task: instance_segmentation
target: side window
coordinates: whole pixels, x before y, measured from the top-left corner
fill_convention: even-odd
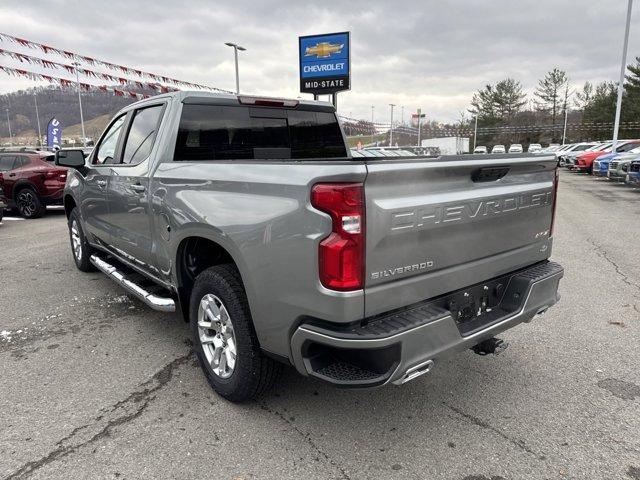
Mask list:
[[[15,167],[13,168],[19,168],[28,166],[31,164],[31,160],[26,156],[17,156],[16,159]]]
[[[125,115],[121,115],[109,128],[103,137],[101,142],[98,146],[93,161],[94,164],[110,164],[114,162],[115,151],[117,146],[117,142],[125,120]]]
[[[12,155],[7,155],[3,156],[0,156],[0,172],[12,170],[14,167],[14,162],[16,157]]]
[[[163,106],[158,105],[141,109],[135,111],[127,137],[123,153],[122,163],[129,164],[138,164],[147,158],[150,154],[155,138]]]

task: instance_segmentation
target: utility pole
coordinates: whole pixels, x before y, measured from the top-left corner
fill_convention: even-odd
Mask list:
[[[234,48],[235,67],[236,81],[236,94],[240,94],[239,79],[238,55],[238,51],[246,51],[246,48],[243,47],[237,44],[230,42],[226,42],[225,45]]]
[[[404,125],[404,106],[401,106],[401,125]]]
[[[371,109],[371,122],[373,126],[374,123],[374,110],[375,108],[372,104]]]
[[[78,68],[81,64],[76,61],[71,64],[75,67],[77,89],[79,104],[81,124],[82,138],[82,142],[84,147],[86,147],[86,137],[84,124],[83,111],[82,103],[81,98],[81,91],[79,79],[79,70]]]
[[[10,108],[6,108],[7,121],[8,125],[9,134],[10,146],[14,147],[13,146],[13,144],[12,135],[10,122],[9,109]]]
[[[621,62],[620,75],[618,87],[616,109],[614,126],[613,139],[611,150],[614,154],[616,151],[618,140],[618,134],[620,119],[622,97],[624,89],[624,76],[626,68],[627,51],[631,16],[633,0],[628,0],[628,4],[624,39],[623,44],[622,60]]]
[[[389,104],[390,108],[391,106],[390,121],[390,135],[389,144],[390,148],[392,146],[393,138],[393,110],[395,106],[395,104]]]
[[[473,150],[475,151],[477,144],[477,131],[478,119],[478,115],[476,112],[475,119],[474,133]]]
[[[417,123],[418,132],[417,139],[417,146],[420,147],[421,145],[421,108],[418,108],[417,111],[418,116]]]
[[[565,95],[564,108],[565,112],[564,125],[562,141],[562,145],[565,145],[566,137],[567,124],[568,114],[568,83],[565,90]]]
[[[34,101],[37,120],[38,132],[38,145],[41,149],[42,147],[42,138],[40,121],[38,108],[37,99],[37,91],[38,90],[34,89]]]

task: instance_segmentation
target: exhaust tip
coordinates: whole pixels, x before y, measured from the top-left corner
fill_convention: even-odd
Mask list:
[[[402,377],[392,383],[397,385],[401,385],[421,376],[431,371],[431,370],[434,365],[434,360],[428,360],[424,362],[410,368],[406,370],[406,371]]]

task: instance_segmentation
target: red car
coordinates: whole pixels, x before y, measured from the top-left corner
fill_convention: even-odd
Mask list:
[[[38,218],[45,213],[47,205],[62,204],[62,197],[67,175],[67,169],[54,165],[54,155],[48,152],[31,151],[27,152],[18,151],[16,152],[0,152],[0,184],[3,188],[9,208],[16,208],[23,218]]]
[[[612,141],[605,144],[602,144],[601,149],[587,151],[576,158],[575,165],[575,169],[592,174],[593,170],[593,162],[601,156],[611,152]],[[640,146],[640,140],[621,140],[616,148],[616,152],[619,153],[628,151]]]

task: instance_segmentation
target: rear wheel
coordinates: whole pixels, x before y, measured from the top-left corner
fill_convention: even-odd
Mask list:
[[[78,269],[85,272],[95,271],[95,268],[90,261],[90,257],[93,251],[89,245],[83,232],[78,212],[75,207],[70,213],[68,222],[71,248],[74,261]]]
[[[46,211],[46,207],[42,202],[37,193],[30,187],[26,187],[19,190],[15,198],[16,206],[19,213],[22,217],[29,219],[34,219],[43,216]]]
[[[260,349],[254,329],[246,296],[238,271],[233,265],[225,264],[212,267],[203,271],[197,277],[191,293],[190,304],[190,322],[196,355],[210,385],[220,395],[233,402],[242,402],[257,397],[271,387],[281,372],[281,365],[264,355]]]

